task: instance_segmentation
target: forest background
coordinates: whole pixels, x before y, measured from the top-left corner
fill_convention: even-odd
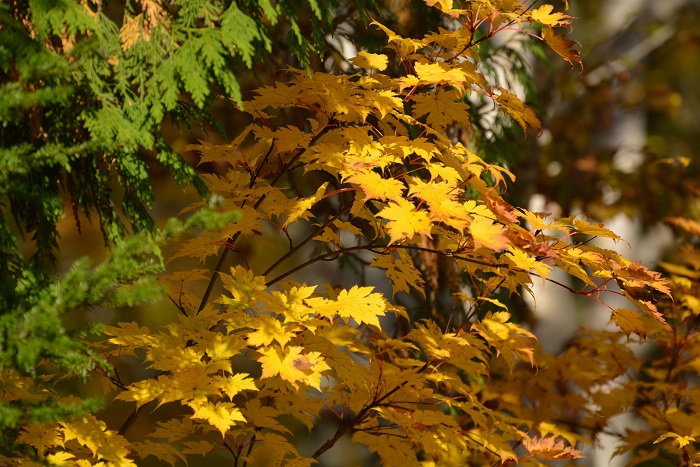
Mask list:
[[[145,277],[161,268],[158,260],[144,261],[161,241],[140,236],[110,257],[103,241],[131,236],[130,230],[151,230],[150,216],[159,227],[205,192],[191,169],[180,161],[178,153],[194,168],[209,144],[228,144],[252,119],[234,109],[234,103],[250,98],[253,90],[288,78],[286,66],[338,74],[357,70],[348,60],[361,50],[382,54],[386,39],[370,22],[372,18],[403,37],[420,38],[446,24],[441,11],[422,2],[367,4],[306,4],[246,5],[253,20],[244,29],[224,32],[251,39],[247,48],[235,43],[236,53],[191,51],[190,63],[202,65],[203,74],[186,68],[162,71],[180,77],[173,93],[151,93],[150,116],[129,115],[131,120],[116,120],[109,107],[96,107],[92,122],[71,111],[61,72],[70,69],[70,60],[49,62],[38,51],[35,59],[15,42],[31,35],[27,21],[46,31],[46,38],[29,38],[57,55],[68,55],[74,44],[60,43],[66,25],[82,21],[75,2],[2,4],[3,31],[16,31],[0,40],[3,62],[2,198],[3,256],[3,390],[6,395],[39,375],[55,374],[58,379],[32,397],[5,396],[0,417],[5,428],[5,456],[50,457],[62,452],[79,452],[84,461],[101,447],[75,435],[74,440],[84,448],[62,449],[68,442],[67,427],[46,429],[40,436],[25,424],[68,419],[100,409],[105,403],[93,398],[103,384],[119,383],[72,343],[88,323],[132,322],[154,329],[172,322],[180,311],[168,300],[139,304],[161,289]],[[655,331],[626,316],[622,333],[653,342],[634,348],[640,363],[629,373],[597,375],[600,388],[584,387],[615,402],[629,418],[625,421],[600,420],[600,427],[574,426],[586,417],[569,413],[550,426],[544,418],[525,430],[533,440],[554,439],[567,444],[530,445],[530,452],[516,452],[521,461],[572,459],[584,451],[588,458],[576,462],[591,466],[596,455],[582,439],[605,439],[628,446],[625,454],[646,465],[693,465],[697,369],[693,366],[698,270],[694,241],[698,171],[696,156],[700,68],[696,27],[700,6],[695,1],[638,2],[571,1],[555,3],[555,10],[575,17],[568,38],[580,42],[582,67],[568,54],[569,63],[541,43],[505,32],[482,44],[479,55],[485,74],[524,99],[541,121],[541,129],[514,124],[507,114],[495,112],[491,101],[470,101],[469,128],[452,127],[458,138],[478,141],[478,155],[488,163],[506,167],[517,178],[502,195],[510,204],[565,217],[580,213],[593,224],[613,219],[631,245],[617,242],[620,253],[655,270],[658,258],[675,285],[675,302],[654,297],[674,332],[674,340],[653,339]],[[534,280],[535,300],[495,289],[478,309],[480,318],[504,305],[514,321],[535,332],[545,350],[572,358],[592,351],[574,335],[578,325],[603,327],[611,321],[610,309],[590,310],[592,298],[556,292]],[[162,52],[144,39],[125,46],[130,18],[138,18],[145,35],[158,2],[138,2],[130,5],[104,3],[104,15],[116,19],[124,59],[131,59],[134,74],[90,93],[119,104],[142,77],[136,76],[143,57]],[[421,310],[417,292],[396,298],[417,318],[448,316],[454,306],[449,263],[416,256],[429,306]],[[47,173],[71,166],[76,154],[111,154],[113,140],[124,144],[117,152],[119,179],[83,180],[58,188],[46,182]],[[349,258],[309,270],[303,281],[351,288],[363,263]],[[249,262],[229,257],[228,261],[259,271],[286,251],[284,241],[265,239],[264,248],[246,242],[231,250]],[[50,121],[52,109],[62,109],[46,133],[64,134],[75,126],[99,136],[65,151],[65,139],[35,152],[43,119]],[[359,449],[345,437],[319,459],[325,466],[376,461],[377,448]],[[142,439],[161,421],[184,410],[171,407],[148,407],[128,427],[128,439]],[[331,416],[325,412],[311,436],[294,448],[308,455],[337,431]],[[169,224],[170,235],[220,226],[216,213],[203,211],[184,225]],[[55,277],[63,277],[62,287],[96,281],[54,309],[56,321],[47,321],[45,311],[57,303]],[[125,426],[125,402],[113,402],[97,413],[112,431]],[[191,2],[194,26],[219,13],[209,2]],[[120,366],[121,378],[133,382],[152,374],[128,360]],[[376,269],[361,279],[391,297],[391,284]],[[139,446],[143,464],[175,455],[145,444]],[[200,173],[224,173],[226,165],[211,155]],[[486,448],[496,462],[511,462],[505,446]],[[215,269],[217,257],[208,257],[204,264],[177,265],[179,269]],[[172,257],[182,246],[179,240],[162,244],[164,258]],[[550,277],[576,291],[582,284],[564,274]],[[634,400],[623,399],[618,391],[635,387]],[[103,270],[77,260],[87,255]],[[547,315],[547,297],[554,301],[554,314]],[[428,462],[425,445],[415,455]],[[164,101],[160,113],[152,111],[157,99]],[[137,285],[131,289],[113,289],[118,283]],[[209,446],[189,444],[191,454]],[[530,11],[542,7],[540,3],[524,2]],[[202,296],[205,281],[190,292]],[[83,383],[79,374],[90,369],[90,379]],[[607,453],[600,455],[599,465],[608,465]],[[20,384],[8,374],[30,378]],[[524,443],[515,441],[510,446],[515,453]],[[205,82],[187,81],[200,73]],[[53,457],[54,462],[70,461],[71,457]],[[54,396],[73,394],[81,401]],[[14,450],[19,439],[27,450]],[[512,407],[495,409],[512,415]],[[639,385],[624,386],[625,377]],[[190,455],[190,466],[202,458]],[[77,38],[86,31],[75,25]],[[217,90],[208,92],[208,79]],[[303,196],[314,195],[297,186]],[[94,190],[103,184],[113,190]],[[81,210],[94,212],[89,220]]]

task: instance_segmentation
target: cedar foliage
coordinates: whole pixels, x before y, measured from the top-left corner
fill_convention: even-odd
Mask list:
[[[208,191],[192,166],[170,147],[160,129],[166,120],[181,126],[204,125],[220,126],[206,111],[214,95],[223,94],[240,103],[242,97],[237,75],[273,49],[269,29],[283,19],[290,27],[287,44],[302,66],[307,66],[310,52],[322,48],[324,32],[332,26],[330,13],[337,2],[325,0],[311,2],[310,39],[302,31],[297,18],[303,13],[298,2],[227,2],[206,0],[178,1],[129,0],[117,7],[113,2],[62,0],[54,1],[17,1],[0,3],[0,253],[0,360],[4,368],[13,368],[21,374],[32,375],[41,361],[83,375],[95,366],[95,357],[62,325],[60,317],[70,310],[139,302],[139,297],[159,295],[140,281],[162,267],[156,240],[147,238],[156,228],[149,212],[154,196],[149,177],[150,165],[158,164],[169,170],[180,187],[194,186],[204,196]],[[67,202],[80,232],[80,214],[97,220],[106,242],[118,244],[135,231],[145,235],[118,246],[107,263],[93,270],[82,260],[60,281],[52,265],[59,242],[57,224],[64,215]],[[130,283],[138,285],[121,302],[108,300],[116,285]],[[0,426],[16,426],[18,414],[2,405]],[[43,407],[41,416],[51,418],[53,411]],[[363,2],[357,2],[360,12],[364,15]]]
[[[378,21],[371,23],[386,35],[387,53],[359,52],[353,73],[340,75],[288,68],[286,80],[259,89],[240,107],[255,119],[228,145],[202,143],[190,147],[201,154],[201,162],[224,161],[229,166],[223,174],[201,176],[217,201],[215,214],[202,202],[192,224],[208,227],[183,244],[173,258],[220,256],[215,270],[189,269],[161,275],[158,280],[180,315],[157,330],[133,322],[104,327],[105,340],[90,345],[99,364],[94,368],[115,400],[133,403],[134,412],[121,427],[109,427],[95,415],[72,416],[81,405],[10,369],[2,372],[5,405],[19,409],[40,401],[61,402],[60,420],[19,420],[2,461],[132,465],[151,455],[169,464],[222,450],[238,465],[312,465],[344,436],[370,449],[385,465],[538,465],[581,458],[581,445],[593,442],[614,415],[633,408],[647,423],[646,429],[621,433],[620,453],[630,452],[637,462],[664,454],[692,465],[697,392],[689,381],[696,374],[694,321],[700,310],[696,295],[700,254],[690,245],[681,250],[684,264],[664,264],[675,290],[667,279],[611,250],[589,244],[592,236],[620,240],[613,232],[580,216],[556,219],[509,204],[502,195],[513,174],[477,156],[471,144],[454,135],[469,121],[469,97],[476,92],[526,132],[541,129],[538,117],[513,92],[489,81],[479,68],[478,45],[504,30],[522,31],[544,42],[571,64],[581,64],[573,42],[555,28],[568,27],[572,18],[548,5],[533,9],[528,3],[473,0],[454,10],[451,2],[430,2],[453,27],[417,38],[402,37]],[[562,355],[543,354],[534,335],[514,319],[500,297],[524,293],[537,280],[548,280],[555,267],[580,280],[580,287],[569,292],[603,302],[607,293],[626,296],[630,308],[610,309],[617,331],[585,331]],[[321,261],[350,262],[383,270],[393,290],[385,295],[364,282],[345,289],[331,283],[309,283],[308,271]],[[439,256],[450,273],[454,304],[448,315],[433,307],[425,320],[397,302],[402,294],[422,295],[429,301],[430,266]],[[129,439],[129,428],[146,406],[181,405],[142,439]],[[298,424],[311,430],[330,414],[336,419],[335,433],[306,454],[300,453]],[[143,260],[124,265],[123,258],[142,258],[136,241],[121,244],[129,253],[116,252],[109,278],[133,266],[144,276],[161,265]],[[251,267],[244,253],[269,244],[272,238],[283,238],[289,247],[265,268]],[[155,371],[155,375],[127,382],[118,369],[128,356]],[[626,343],[647,339],[660,350],[657,357],[638,358]],[[675,218],[668,221],[697,236],[700,226],[689,219]],[[78,266],[63,281],[85,284],[85,272]],[[191,292],[190,283],[209,280],[205,294]],[[172,223],[163,235],[171,237],[189,228]],[[69,306],[85,306],[86,297],[68,300]],[[225,292],[211,296],[218,279]],[[100,300],[98,285],[87,296]],[[222,267],[232,257],[235,265]]]

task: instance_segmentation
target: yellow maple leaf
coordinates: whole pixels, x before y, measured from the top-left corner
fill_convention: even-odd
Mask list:
[[[501,87],[499,88],[500,94],[496,97],[496,101],[502,110],[517,122],[521,127],[524,133],[527,134],[527,127],[528,125],[538,132],[542,131],[541,123],[533,111],[522,102],[518,96]]]
[[[248,345],[257,346],[266,346],[275,340],[283,347],[288,343],[290,339],[297,334],[291,331],[273,316],[264,314],[250,321],[250,327],[256,330],[246,336]]]
[[[259,126],[254,128],[254,132],[257,138],[267,142],[274,141],[274,146],[278,153],[283,153],[293,151],[299,148],[307,148],[311,140],[312,135],[303,131],[296,127],[292,126],[288,126],[275,129],[265,126]]]
[[[88,448],[96,458],[109,461],[113,465],[121,467],[136,465],[133,461],[128,458],[132,450],[129,442],[115,431],[106,429],[106,424],[91,415],[84,415],[79,419],[68,422],[58,422],[63,428],[64,443],[75,439],[80,444]]]
[[[261,276],[255,276],[254,272],[239,265],[231,269],[231,275],[223,274],[219,274],[224,285],[224,288],[232,294],[233,298],[222,296],[218,301],[237,310],[245,309],[253,305],[256,301],[260,293],[266,289],[265,282],[265,278]]]
[[[530,12],[530,15],[533,20],[547,26],[566,26],[571,24],[571,16],[558,12],[552,13],[553,9],[553,5],[546,4]]]
[[[324,182],[317,190],[315,194],[309,197],[300,199],[299,201],[295,202],[288,214],[283,226],[284,229],[290,224],[301,219],[306,219],[312,215],[310,208],[320,200],[324,195],[329,182]]]
[[[427,213],[421,211],[417,211],[412,203],[404,199],[400,199],[395,202],[391,202],[376,215],[389,221],[386,226],[390,237],[390,243],[397,243],[403,240],[409,240],[418,234],[430,235],[431,223]]]
[[[601,224],[592,224],[582,219],[575,219],[573,222],[573,226],[576,231],[588,235],[597,236],[601,237],[610,238],[614,240],[618,240],[621,238],[610,230],[606,228]]]
[[[374,25],[381,29],[387,35],[389,43],[396,46],[401,56],[405,57],[426,46],[428,41],[422,40],[406,38],[402,37],[376,21],[372,21],[370,24]]]
[[[455,187],[445,182],[430,182],[426,183],[419,179],[413,178],[410,183],[409,195],[420,199],[427,202],[430,214],[430,220],[433,222],[441,222],[451,227],[460,232],[464,229],[470,216],[464,204],[454,200],[456,192]]]
[[[377,267],[386,269],[386,275],[392,285],[393,295],[399,292],[404,292],[409,293],[412,287],[422,295],[424,295],[424,291],[423,287],[424,283],[423,279],[419,271],[414,264],[413,260],[405,250],[398,250],[396,253],[377,255],[370,265],[370,267]]]
[[[373,171],[362,171],[364,172],[355,173],[348,177],[345,181],[359,185],[365,194],[365,200],[378,199],[383,201],[388,200],[398,200],[403,198],[403,193],[405,189],[405,185],[400,181],[392,178],[386,179],[379,174]]]
[[[18,443],[30,445],[39,452],[45,452],[49,448],[53,446],[63,446],[63,441],[59,429],[53,424],[29,424],[21,428],[19,436],[16,438]]]
[[[612,311],[611,318],[620,329],[629,337],[631,333],[636,334],[643,338],[647,336],[647,327],[637,311],[621,308],[617,308]]]
[[[244,422],[246,421],[240,409],[230,402],[222,402],[212,403],[208,401],[192,402],[187,405],[195,411],[191,418],[196,419],[204,419],[219,430],[223,437],[228,430],[238,422]]]
[[[405,76],[399,79],[399,90],[409,87],[426,84],[447,84],[456,88],[462,93],[469,84],[468,75],[464,70],[457,66],[453,66],[444,62],[434,62],[430,63],[415,63],[414,68],[417,75],[411,75]]]
[[[257,390],[255,383],[248,373],[238,373],[231,376],[225,376],[215,375],[212,380],[213,385],[216,386],[231,399],[239,393],[246,390],[255,391]]]
[[[69,466],[74,467],[80,464],[77,464],[74,454],[66,451],[60,451],[48,455],[46,458],[48,465],[55,466]],[[93,464],[86,460],[88,465],[92,466]],[[24,465],[24,463],[21,464]]]
[[[167,443],[157,442],[148,440],[137,442],[132,442],[132,445],[140,458],[143,459],[148,456],[152,456],[174,467],[176,464],[178,459],[181,461],[186,463],[187,460],[183,453],[175,446]]]
[[[344,318],[351,318],[360,323],[364,323],[380,327],[378,316],[384,316],[386,309],[386,303],[381,293],[373,293],[373,287],[362,287],[354,286],[348,290],[341,290],[335,300],[330,300],[319,297],[306,300],[307,305],[320,315],[332,319],[337,315]]]
[[[682,448],[686,446],[695,441],[695,438],[690,436],[682,436],[676,433],[672,432],[667,432],[659,437],[654,441],[654,445],[668,438],[673,438],[678,444],[678,448]]]
[[[535,335],[516,324],[509,322],[510,314],[506,312],[497,312],[493,313],[489,312],[482,320],[472,324],[472,328],[480,335],[492,346],[496,349],[498,355],[502,356],[511,371],[513,370],[516,362],[516,356],[529,361],[531,365],[535,366],[534,355],[534,347],[537,340]]]
[[[508,245],[508,249],[509,255],[505,256],[512,261],[516,267],[518,267],[528,272],[534,270],[544,281],[548,276],[552,267],[539,261],[538,262],[536,257],[530,255],[516,248],[512,245]]]
[[[262,370],[261,379],[263,379],[278,375],[284,380],[289,382],[297,390],[300,382],[320,390],[321,389],[320,382],[323,371],[331,370],[319,352],[304,352],[304,348],[300,346],[290,346],[284,349],[274,346],[264,349],[257,350],[262,355],[258,360],[262,365]]]
[[[427,115],[426,122],[429,126],[439,131],[444,130],[447,126],[456,122],[468,126],[469,122],[468,105],[461,101],[462,96],[457,90],[453,89],[447,90],[439,89],[434,93],[425,93],[414,96],[413,101],[414,101],[413,116],[417,119]]]
[[[496,251],[501,251],[506,249],[509,245],[509,241],[506,236],[507,229],[504,225],[498,224],[487,218],[475,216],[469,224],[469,231],[473,239],[475,249],[486,248]]]
[[[313,311],[305,301],[314,293],[316,286],[294,286],[283,292],[273,291],[270,297],[266,302],[267,307],[271,312],[285,315],[285,322],[293,321],[300,322],[307,321],[313,315]]]
[[[348,60],[356,66],[367,69],[374,69],[380,71],[386,70],[388,63],[388,57],[383,54],[375,54],[362,51],[355,57]]]

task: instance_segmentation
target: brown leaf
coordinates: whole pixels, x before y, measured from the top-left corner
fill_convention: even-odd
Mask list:
[[[542,32],[542,38],[555,52],[571,64],[572,68],[574,67],[574,62],[578,64],[581,68],[583,72],[583,66],[579,51],[572,49],[573,46],[578,44],[578,42],[566,39],[565,35],[556,35],[552,28],[545,28]]]

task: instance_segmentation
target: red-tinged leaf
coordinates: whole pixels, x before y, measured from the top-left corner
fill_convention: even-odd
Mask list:
[[[320,390],[321,373],[330,369],[325,360],[319,352],[305,352],[305,348],[298,346],[289,346],[284,349],[273,346],[268,348],[257,350],[262,355],[258,360],[262,365],[262,370],[261,379],[269,378],[278,375],[284,380],[288,381],[297,390],[300,382]]]
[[[584,458],[581,452],[571,447],[566,447],[563,441],[557,441],[553,435],[549,437],[541,438],[537,437],[533,438],[527,437],[523,440],[523,446],[535,456],[542,459],[562,461],[560,460],[570,460]]]
[[[515,214],[513,206],[506,202],[494,189],[490,189],[484,196],[484,202],[493,213],[501,220],[508,222],[519,222]]]
[[[675,226],[680,228],[693,235],[700,237],[700,222],[688,218],[678,217],[669,217],[665,219],[665,221]]]
[[[545,28],[542,32],[542,38],[555,52],[571,64],[572,68],[576,65],[573,63],[577,63],[583,71],[583,66],[579,51],[572,49],[573,46],[578,44],[578,42],[567,39],[564,35],[556,35],[551,28]]]

